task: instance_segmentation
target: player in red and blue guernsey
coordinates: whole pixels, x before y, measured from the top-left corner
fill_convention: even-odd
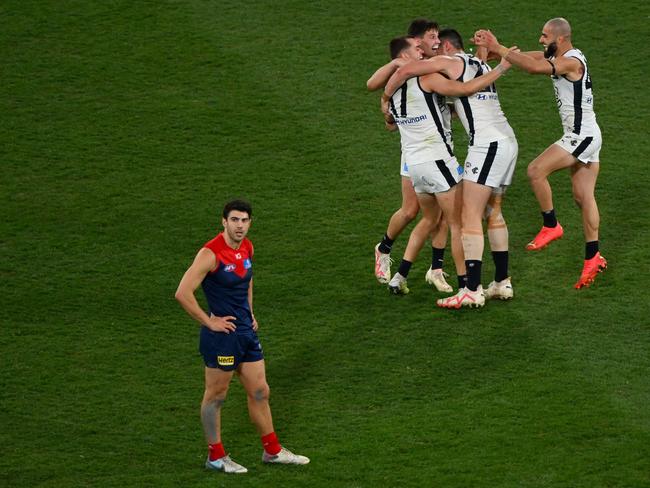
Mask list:
[[[223,231],[203,246],[182,278],[175,296],[187,313],[201,324],[199,348],[205,362],[205,389],[201,407],[201,418],[209,451],[206,468],[232,473],[246,473],[247,469],[235,462],[227,455],[221,439],[221,411],[235,370],[247,393],[249,415],[260,433],[264,450],[262,458],[264,463],[303,464],[310,463],[307,457],[294,454],[280,445],[274,430],[269,402],[270,389],[266,381],[264,357],[257,333],[258,325],[252,312],[253,294],[252,266],[253,244],[246,238],[251,222],[252,210],[250,204],[239,199],[226,204],[223,211]],[[205,312],[196,299],[195,291],[201,285],[208,303],[209,313]]]

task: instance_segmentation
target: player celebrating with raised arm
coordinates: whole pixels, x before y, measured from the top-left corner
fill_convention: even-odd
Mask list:
[[[607,268],[607,262],[599,251],[599,213],[594,192],[599,169],[599,154],[602,143],[601,133],[593,108],[592,83],[585,56],[572,45],[570,23],[562,18],[555,18],[548,21],[543,27],[539,41],[544,47],[544,52],[516,53],[501,45],[490,31],[480,30],[475,35],[475,42],[502,56],[506,56],[511,63],[532,74],[550,75],[553,82],[557,102],[565,134],[529,164],[528,177],[543,214],[543,228],[527,246],[527,250],[540,250],[563,235],[563,230],[556,218],[548,176],[556,171],[570,167],[571,172],[573,196],[581,210],[585,240],[585,259],[581,275],[574,287],[578,289],[590,285],[599,273]]]
[[[264,450],[262,460],[266,463],[295,464],[307,464],[310,460],[304,456],[296,455],[280,445],[274,430],[269,402],[270,390],[266,380],[264,359],[261,346],[256,333],[258,326],[252,311],[253,295],[252,264],[253,245],[246,237],[251,223],[252,210],[249,203],[235,199],[225,205],[222,216],[223,232],[205,244],[183,276],[176,292],[175,297],[188,314],[201,324],[200,335],[200,349],[205,365],[205,389],[201,407],[201,419],[209,450],[206,468],[232,473],[246,473],[247,469],[235,462],[227,455],[221,439],[221,412],[233,374],[237,372],[240,380],[246,391],[249,415],[259,432]],[[200,306],[194,294],[198,286],[202,286],[209,308],[209,314]]]
[[[460,179],[457,162],[450,145],[449,136],[442,121],[441,106],[445,106],[444,100],[438,95],[466,96],[484,88],[494,82],[509,66],[505,60],[496,69],[464,83],[448,79],[437,73],[409,79],[394,93],[384,93],[382,97],[389,102],[390,111],[385,117],[395,120],[400,132],[404,160],[409,166],[409,173],[424,217],[412,231],[400,268],[389,283],[389,287],[397,292],[407,293],[406,276],[410,268],[411,257],[417,254],[433,221],[437,201],[451,230],[452,252],[458,276],[464,275],[465,264],[460,234],[460,193],[456,188]],[[391,40],[390,47],[393,58],[404,52],[418,52],[418,43],[414,38],[404,37]],[[411,58],[418,59],[414,53]]]

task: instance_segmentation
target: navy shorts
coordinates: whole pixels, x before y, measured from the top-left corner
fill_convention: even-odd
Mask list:
[[[199,350],[203,357],[205,366],[209,368],[218,368],[225,371],[231,371],[236,369],[241,362],[252,362],[259,361],[264,359],[262,348],[257,335],[254,331],[247,332],[239,334],[235,332],[226,333],[213,331],[202,325],[200,332]]]

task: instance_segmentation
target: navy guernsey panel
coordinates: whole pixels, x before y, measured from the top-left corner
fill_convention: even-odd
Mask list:
[[[252,316],[248,299],[248,292],[252,275],[252,265],[253,247],[251,242],[245,238],[238,249],[233,249],[227,245],[222,232],[203,246],[212,251],[216,259],[216,268],[206,275],[202,283],[202,287],[207,300],[210,312],[214,315],[219,317],[230,316],[236,317],[235,323],[237,334],[252,332]]]

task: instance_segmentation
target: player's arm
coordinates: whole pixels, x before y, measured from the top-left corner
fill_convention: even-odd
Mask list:
[[[475,52],[474,56],[478,59],[484,62],[486,62],[490,60],[496,59],[496,57],[494,57],[490,58],[490,53],[487,48],[488,47],[482,46],[477,46],[476,52]]]
[[[402,58],[396,58],[378,69],[367,81],[367,89],[370,91],[375,91],[385,86],[389,79],[398,68],[407,61]]]
[[[252,277],[249,283],[248,296],[249,309],[250,308],[252,319],[252,326],[255,331],[258,329],[258,325],[253,312],[253,279]]]
[[[215,331],[219,331],[228,333],[235,330],[235,325],[231,322],[236,318],[231,316],[223,317],[217,317],[209,315],[202,309],[195,297],[195,292],[207,274],[213,269],[215,262],[215,257],[213,252],[206,248],[202,248],[197,254],[191,266],[187,269],[180,282],[175,294],[175,298],[189,315],[200,323]]]
[[[387,96],[392,96],[402,84],[412,77],[418,76],[422,76],[443,71],[448,67],[449,58],[445,56],[436,56],[435,58],[424,60],[412,61],[402,66],[395,71],[386,84],[384,92]]]
[[[484,32],[480,30],[475,33],[475,35],[469,41],[476,45],[476,51],[474,56],[484,62],[491,61],[500,61],[502,57],[497,54],[491,51],[484,45],[480,45],[476,40],[476,35],[480,32]]]
[[[581,65],[579,60],[575,58],[560,57],[552,60],[544,58],[543,53],[541,57],[531,55],[519,52],[500,46],[499,49],[501,55],[506,57],[509,62],[523,70],[531,74],[556,75],[556,76],[579,72]]]
[[[526,52],[522,52],[522,54],[529,56],[537,60],[541,60],[545,59],[544,56],[544,52],[542,51],[524,51]]]
[[[500,46],[500,51],[506,56],[508,61],[514,65],[531,74],[538,74],[559,76],[560,75],[566,75],[570,73],[578,73],[582,66],[579,60],[575,58],[562,57],[551,60],[544,57],[542,52],[535,52],[534,56],[529,53],[522,53]]]
[[[439,74],[432,74],[421,78],[420,83],[423,88],[429,91],[433,91],[442,95],[451,96],[468,96],[477,92],[493,83],[509,68],[509,64],[506,60],[502,59],[501,63],[492,70],[480,76],[466,82],[461,82],[448,79]]]
[[[510,63],[531,74],[560,75],[576,72],[580,70],[580,62],[574,58],[566,58],[562,57],[557,59],[551,60],[544,58],[543,53],[538,51],[523,53],[514,48],[508,48],[500,44],[492,32],[483,30],[477,32],[474,37],[475,41],[477,45],[487,47],[491,52],[495,52],[503,58],[505,57]]]

